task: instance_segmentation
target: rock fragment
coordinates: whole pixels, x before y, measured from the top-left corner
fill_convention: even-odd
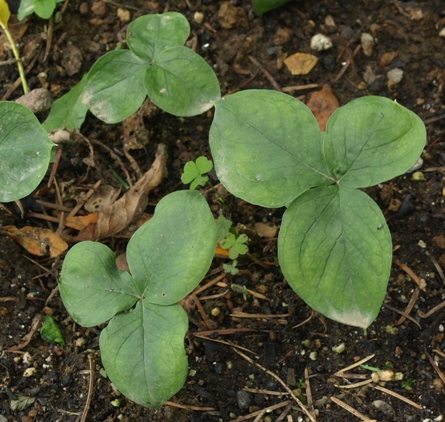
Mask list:
[[[330,38],[320,33],[312,37],[310,44],[311,49],[318,51],[323,51],[332,48],[333,44]]]
[[[375,41],[372,35],[368,33],[362,33],[361,36],[361,46],[364,53],[368,57],[372,55],[374,47]]]

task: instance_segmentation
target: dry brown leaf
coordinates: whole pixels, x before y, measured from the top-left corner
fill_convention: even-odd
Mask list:
[[[65,226],[72,228],[79,231],[83,229],[89,225],[89,224],[96,223],[98,219],[99,214],[97,213],[93,213],[87,215],[81,216],[77,216],[67,217],[65,221]]]
[[[159,144],[156,154],[156,158],[151,167],[135,185],[118,200],[101,211],[96,225],[93,237],[95,239],[111,236],[123,230],[139,215],[144,211],[148,201],[148,193],[159,185],[165,173],[165,169],[167,154],[166,148],[164,144]]]
[[[295,53],[284,60],[284,62],[290,72],[294,75],[305,75],[309,73],[313,69],[319,59],[315,56],[310,54],[304,53]]]
[[[26,226],[20,229],[14,226],[5,226],[3,229],[7,235],[17,242],[29,252],[34,255],[41,256],[49,255],[52,257],[57,257],[68,249],[68,244],[61,238],[59,234],[48,229]]]
[[[326,124],[329,118],[335,110],[339,107],[339,103],[328,84],[324,84],[321,90],[315,92],[311,94],[308,101],[306,105],[309,107],[315,116],[319,124],[320,130],[324,132],[326,129]]]
[[[260,222],[256,223],[255,223],[254,227],[259,236],[267,238],[272,238],[276,237],[278,229],[278,227],[274,224],[268,224]]]

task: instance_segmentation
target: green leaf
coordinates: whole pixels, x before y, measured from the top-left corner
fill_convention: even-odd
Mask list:
[[[6,1],[7,0],[0,0],[0,24],[7,29],[10,16],[10,12],[8,4]]]
[[[187,184],[191,183],[190,190],[195,190],[199,186],[205,186],[209,179],[207,176],[202,176],[202,175],[211,171],[213,167],[213,163],[204,156],[199,156],[195,162],[191,161],[186,163],[184,167],[184,172],[181,178],[182,183]]]
[[[113,252],[104,244],[87,241],[79,243],[70,249],[64,260],[59,284],[60,294],[67,311],[78,324],[87,327],[91,327],[105,322],[111,318],[118,312],[126,310],[133,306],[142,292],[134,284],[131,275],[127,272],[118,270],[115,262],[116,258]]]
[[[168,195],[158,203],[153,218],[144,224],[132,237],[127,248],[127,259],[130,271],[139,290],[149,302],[162,305],[169,305],[177,302],[186,296],[204,277],[212,261],[217,239],[217,229],[213,216],[205,199],[198,191],[179,191]]]
[[[21,21],[34,12],[34,3],[30,0],[21,0],[20,3],[17,15],[17,18]]]
[[[175,12],[170,12],[162,14],[143,15],[130,24],[127,30],[127,43],[133,53],[143,59],[149,61],[153,60],[160,52],[169,47],[176,46],[183,46],[188,38],[190,31],[190,26],[187,20],[182,14]]]
[[[30,396],[26,396],[19,394],[17,394],[18,399],[11,399],[11,404],[10,404],[12,412],[13,411],[21,411],[25,409],[35,402],[35,397]]]
[[[108,53],[101,57],[91,68],[83,91],[82,98],[83,103],[87,105],[92,113],[98,118],[103,121],[110,124],[117,123],[134,114],[142,104],[146,97],[142,81],[143,75],[146,71],[148,64],[128,50],[116,50]]]
[[[232,225],[232,222],[224,217],[222,214],[216,221],[218,230],[218,235],[217,242],[221,242],[228,234]]]
[[[135,309],[128,313],[117,315],[102,332],[100,338],[100,345],[102,362],[109,378],[120,392],[138,404],[149,407],[159,407],[182,387],[186,379],[188,364],[184,346],[184,337],[188,327],[187,315],[180,305],[161,306],[149,303],[145,300],[139,301]]]
[[[279,7],[291,1],[289,0],[253,0],[253,7],[256,14],[261,15],[269,11]]]
[[[17,103],[4,101],[0,103],[0,202],[10,202],[24,197],[31,193],[39,184],[45,175],[51,158],[51,151],[54,145],[50,140],[46,132],[41,126],[34,114],[24,106]]]
[[[44,322],[42,325],[40,332],[42,339],[50,343],[55,343],[60,344],[63,346],[65,345],[65,341],[61,332],[58,326],[54,320],[50,315],[46,315]]]
[[[204,156],[199,156],[196,160],[196,166],[199,173],[200,175],[205,174],[210,172],[213,168],[213,163]]]
[[[358,190],[335,186],[311,189],[296,199],[285,212],[278,239],[278,256],[283,274],[296,293],[313,309],[334,320],[347,324],[364,328],[368,327],[376,318],[384,299],[392,261],[392,248],[391,237],[383,215],[375,202],[364,193]]]
[[[288,95],[272,91],[248,90],[231,95],[215,103],[216,111],[210,132],[210,144],[216,172],[221,182],[232,194],[251,203],[271,208],[281,207],[288,204],[301,193],[314,186],[327,185],[334,183],[323,158],[321,135],[317,121],[310,110],[301,102]]]
[[[416,162],[424,147],[426,140],[426,129],[421,119],[414,113],[394,101],[381,97],[364,97],[355,100],[336,110],[328,121],[324,142],[324,147],[327,164],[335,178],[344,186],[359,188],[369,187],[384,182],[405,172]]]
[[[84,122],[88,108],[89,107],[82,102],[82,93],[87,80],[87,75],[84,75],[79,83],[68,92],[60,98],[53,102],[49,115],[42,125],[44,129],[48,132],[58,129],[65,128],[69,130],[79,130]]]
[[[35,0],[34,3],[34,11],[40,18],[45,19],[49,19],[53,13],[55,9],[56,5],[56,1],[54,0]]]
[[[153,64],[147,71],[144,77],[144,84],[146,91],[152,102],[165,111],[176,116],[188,117],[203,113],[213,107],[214,102],[220,99],[220,89],[218,80],[213,70],[205,60],[191,49],[181,46],[175,46],[161,51],[155,58]]]

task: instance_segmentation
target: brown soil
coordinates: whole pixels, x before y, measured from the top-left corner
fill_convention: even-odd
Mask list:
[[[214,210],[233,220],[249,237],[250,256],[239,259],[240,276],[227,275],[225,280],[265,294],[267,301],[230,291],[216,299],[202,300],[203,306],[218,330],[233,330],[227,334],[201,339],[194,335],[209,329],[195,308],[189,308],[190,328],[186,341],[191,372],[183,389],[170,400],[183,405],[211,407],[211,411],[186,410],[168,406],[153,410],[142,408],[119,394],[102,374],[98,340],[101,328],[85,329],[72,323],[57,293],[48,300],[57,283],[63,258],[50,259],[31,256],[9,238],[0,236],[0,421],[81,421],[86,408],[88,421],[153,421],[308,420],[290,396],[269,393],[285,391],[273,374],[285,382],[305,404],[313,402],[319,422],[359,420],[329,398],[338,398],[369,418],[380,421],[441,421],[445,416],[445,389],[427,356],[435,356],[440,370],[445,371],[445,307],[425,318],[421,316],[445,301],[445,280],[440,266],[444,261],[444,170],[445,166],[443,96],[445,53],[445,38],[438,35],[445,26],[445,4],[437,0],[406,2],[377,0],[307,1],[293,2],[260,18],[254,15],[249,1],[232,0],[233,22],[218,15],[224,2],[207,0],[135,1],[126,3],[133,19],[142,14],[174,10],[185,14],[192,26],[191,42],[218,74],[223,94],[242,89],[257,88],[274,89],[268,77],[249,57],[260,63],[281,88],[311,84],[329,84],[341,104],[365,95],[382,95],[396,100],[419,115],[427,125],[428,139],[421,168],[426,180],[415,183],[408,174],[368,191],[385,212],[395,245],[394,264],[384,308],[367,332],[327,320],[313,313],[290,289],[276,266],[262,266],[257,262],[276,262],[276,239],[262,240],[252,228],[255,221],[279,224],[283,210],[271,210],[252,206],[227,195],[222,205],[207,194]],[[58,97],[71,88],[101,55],[117,46],[127,24],[118,18],[118,4],[71,0],[61,22],[54,26],[51,51],[44,62],[45,43],[43,33],[45,22],[33,17],[19,42],[30,47],[32,57],[39,56],[27,75],[30,89],[46,86]],[[150,167],[157,143],[164,142],[169,149],[168,176],[150,196],[148,213],[165,194],[183,188],[179,180],[184,163],[203,154],[209,156],[207,136],[212,114],[182,120],[160,112],[144,120],[151,139],[146,149],[132,153],[144,171]],[[75,206],[75,197],[68,194],[78,188],[87,189],[98,180],[118,186],[108,166],[118,167],[108,152],[95,145],[96,169],[88,170],[81,160],[89,155],[86,146],[76,144],[62,147],[64,155],[56,177],[66,207]],[[421,409],[375,388],[375,383],[362,388],[340,389],[335,386],[348,382],[333,373],[371,355],[370,366],[403,373],[403,381],[388,382],[384,387],[420,405]],[[35,317],[52,313],[66,338],[66,348],[51,346],[36,333],[25,347],[14,353],[6,349],[19,345],[31,330]],[[122,150],[121,125],[107,126],[90,116],[81,131],[86,136]],[[285,54],[311,52],[319,57],[318,65],[306,76],[293,76],[280,64]],[[406,265],[425,282],[408,320],[397,322],[416,290],[416,282],[395,261]],[[42,219],[15,216],[2,211],[2,225],[10,224],[49,227]],[[320,32],[330,36],[334,46],[330,50],[315,53],[308,48],[311,37]],[[1,66],[2,97],[19,75],[14,65]],[[377,40],[370,57],[358,48],[362,32],[371,33]],[[388,88],[387,72],[395,67],[403,70],[403,81]],[[290,404],[259,417],[235,419],[289,400]],[[36,399],[23,410],[12,410],[11,401],[25,395]],[[114,251],[124,251],[127,239],[123,236],[105,240]],[[242,351],[263,368],[244,359],[228,344],[214,341],[232,342],[251,351]],[[221,274],[222,259],[216,257],[206,282]],[[88,356],[92,356],[94,379],[91,403],[86,407],[91,376]],[[233,310],[260,315],[256,318],[232,318]],[[211,287],[199,297],[224,293],[223,287]],[[27,210],[37,210],[32,196],[22,202]],[[205,14],[204,23],[198,24],[192,19],[196,10]],[[306,101],[310,89],[289,91]],[[81,52],[80,69],[76,68],[73,45]],[[49,190],[40,199],[55,203],[55,193]],[[370,377],[370,370],[354,368],[350,372]],[[375,80],[364,83],[366,69],[375,75]],[[344,353],[334,353],[333,346],[346,345]],[[389,63],[384,63],[385,53],[397,53]],[[221,316],[211,317],[211,309],[220,308]],[[25,378],[27,368],[35,368],[35,373]],[[20,88],[12,93],[11,100],[21,95]],[[0,60],[11,58],[5,49]],[[336,23],[329,26],[328,16]]]

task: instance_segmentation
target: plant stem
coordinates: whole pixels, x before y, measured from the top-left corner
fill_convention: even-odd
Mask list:
[[[19,53],[14,40],[11,33],[10,32],[7,27],[5,27],[0,21],[0,25],[5,33],[11,46],[14,56],[16,59],[19,72],[21,81],[22,83],[24,94],[28,94],[29,90],[26,79],[22,61],[20,57]]]

